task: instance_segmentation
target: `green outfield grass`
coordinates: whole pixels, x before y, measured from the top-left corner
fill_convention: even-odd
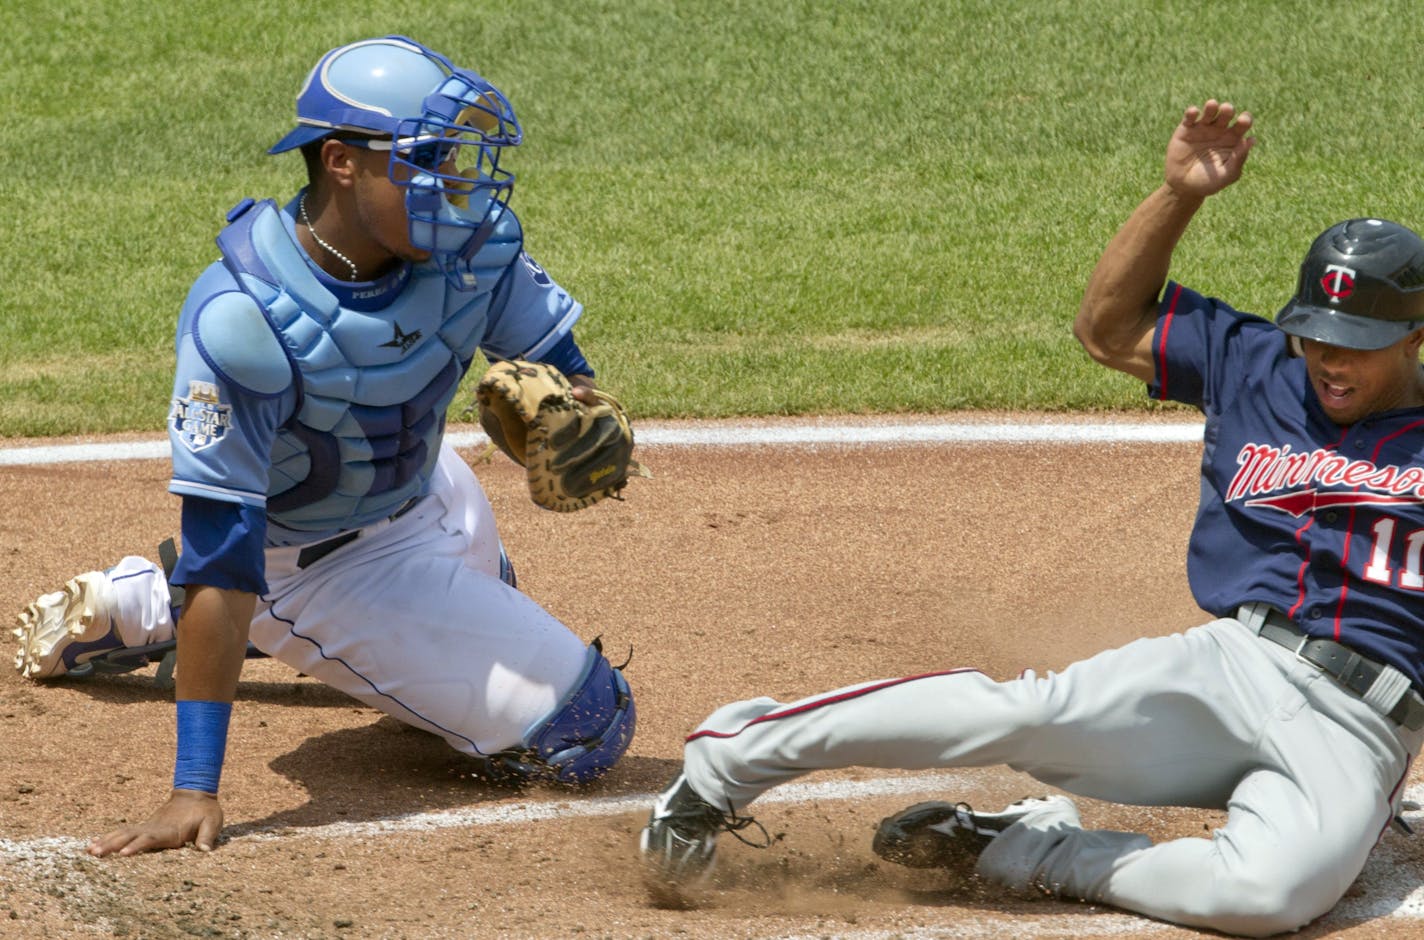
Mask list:
[[[405,32],[481,71],[509,94],[526,127],[526,142],[508,161],[519,177],[513,204],[526,226],[529,251],[588,308],[577,334],[602,378],[641,417],[955,410],[969,408],[1148,409],[1139,384],[1090,364],[1068,333],[1084,281],[1108,236],[1160,178],[1161,151],[1183,107],[1214,94],[1252,109],[1260,140],[1242,183],[1207,206],[1179,251],[1175,276],[1246,309],[1272,315],[1293,289],[1295,266],[1313,236],[1335,220],[1369,213],[1424,227],[1419,178],[1424,141],[1424,84],[1414,75],[1422,45],[1412,2],[1165,2],[1161,0],[782,2],[767,0],[357,4],[11,0],[0,10],[7,64],[0,77],[5,110],[0,237],[0,437],[161,429],[170,392],[173,319],[190,282],[216,255],[212,240],[228,207],[245,195],[287,197],[302,181],[299,156],[267,157],[263,150],[288,128],[299,81],[327,47],[368,35]]]

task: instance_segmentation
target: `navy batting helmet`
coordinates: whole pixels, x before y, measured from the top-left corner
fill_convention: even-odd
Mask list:
[[[1424,325],[1424,240],[1415,232],[1397,223],[1376,219],[1355,219],[1335,224],[1315,239],[1301,267],[1296,295],[1276,316],[1276,323],[1285,333],[1340,347],[1366,350],[1386,348]]]

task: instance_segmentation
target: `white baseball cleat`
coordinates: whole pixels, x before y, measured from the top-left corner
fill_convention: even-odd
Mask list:
[[[86,675],[93,671],[92,659],[122,648],[123,644],[114,630],[109,610],[111,588],[108,577],[102,572],[95,571],[79,575],[67,582],[63,589],[43,595],[20,612],[14,634],[21,643],[14,663],[22,676],[33,679],[51,678],[67,674]]]

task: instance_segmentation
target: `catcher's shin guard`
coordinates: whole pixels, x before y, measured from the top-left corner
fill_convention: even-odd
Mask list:
[[[601,644],[596,639],[588,648],[584,669],[570,691],[550,714],[526,731],[521,745],[489,756],[491,761],[504,770],[523,778],[553,778],[564,783],[583,783],[602,777],[630,746],[636,724],[636,713],[631,690],[619,667],[613,667],[602,652]]]
[[[513,565],[502,546],[500,547],[499,567],[499,578],[505,583],[513,588],[518,589],[518,583],[516,573]]]

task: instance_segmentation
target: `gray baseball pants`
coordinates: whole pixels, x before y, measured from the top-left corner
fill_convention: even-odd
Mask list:
[[[1349,887],[1399,808],[1405,778],[1424,732],[1405,730],[1285,648],[1259,637],[1236,619],[1220,619],[1180,634],[1140,640],[1053,672],[998,682],[972,670],[866,683],[784,704],[766,697],[734,703],[713,712],[685,744],[685,773],[693,788],[712,804],[740,810],[768,789],[811,771],[854,766],[912,769],[1005,765],[1073,794],[1119,803],[1225,809],[1227,822],[1208,837],[1154,843],[1143,834],[1083,829],[1075,810],[1059,804],[1010,827],[980,855],[978,874],[1018,891],[1042,890],[1142,913],[1163,920],[1256,937],[1296,929],[1330,910]]]

